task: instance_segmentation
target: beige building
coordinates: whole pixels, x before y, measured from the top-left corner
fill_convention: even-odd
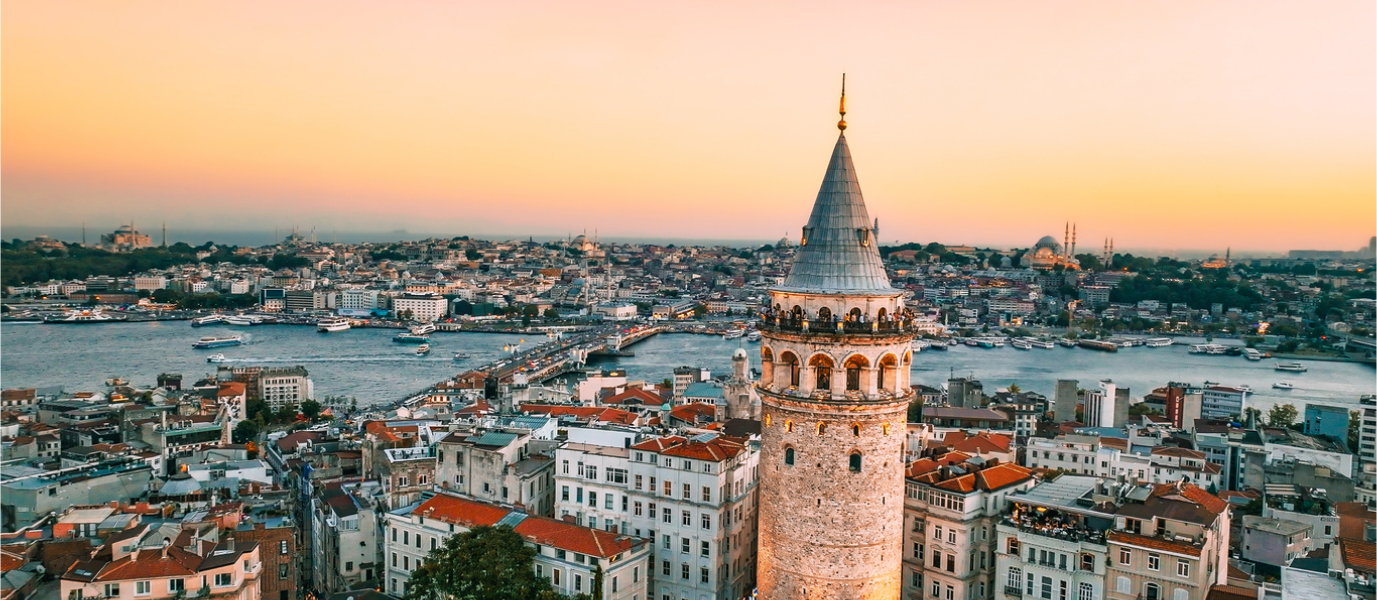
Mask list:
[[[202,597],[218,600],[259,600],[263,569],[258,543],[230,540],[218,541],[200,538],[196,529],[182,529],[175,539],[151,539],[147,536],[138,536],[145,528],[136,528],[123,535],[115,535],[95,551],[89,560],[78,560],[60,577],[60,599],[161,600]]]

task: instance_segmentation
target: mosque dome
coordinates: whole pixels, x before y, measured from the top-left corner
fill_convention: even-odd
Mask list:
[[[791,242],[789,240],[787,236],[782,238],[776,243],[776,247],[781,248],[786,248],[791,246]]]
[[[1054,251],[1061,251],[1061,244],[1056,241],[1056,239],[1051,236],[1043,236],[1034,246],[1035,249],[1048,248]]]

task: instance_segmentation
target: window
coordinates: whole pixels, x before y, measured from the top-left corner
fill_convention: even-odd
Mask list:
[[[1041,597],[1050,600],[1052,597],[1052,578],[1044,576],[1041,579]]]
[[[943,537],[943,526],[934,526],[934,534],[933,539],[941,541]]]
[[[1086,582],[1079,583],[1077,600],[1095,600],[1093,584]]]
[[[395,553],[392,553],[391,559],[392,567],[396,567],[398,562],[397,559],[398,555],[394,552]]]
[[[279,542],[279,555],[288,555],[288,543],[285,539]]]
[[[681,579],[688,580],[690,576],[690,566],[686,563],[681,563]]]
[[[1018,539],[1010,536],[1007,540],[1007,554],[1017,556],[1021,554]]]
[[[569,492],[569,486],[562,486],[561,493],[561,501],[568,501],[570,497]]]
[[[817,432],[819,436],[825,435],[827,424],[820,422],[817,427]],[[818,386],[821,387],[823,386]]]
[[[1059,600],[1068,600],[1068,582],[1064,580],[1059,580]]]
[[[288,578],[288,565],[284,563],[285,564],[279,564],[279,579],[284,579]],[[352,562],[349,565],[350,568],[346,570],[352,570]]]
[[[633,503],[633,514],[636,516],[643,516],[643,505],[641,501],[637,501]]]
[[[684,526],[691,526],[691,512],[686,510],[681,512],[681,524]]]
[[[691,543],[690,539],[686,538],[681,538],[681,552],[686,554],[691,551],[690,545]]]
[[[711,502],[711,490],[710,486],[701,486],[701,500],[705,502]]]
[[[665,523],[672,523],[672,511],[667,508],[662,511],[662,521]]]
[[[610,494],[604,494],[604,509],[614,509],[614,505],[615,495],[608,493]]]
[[[711,521],[712,523],[711,515],[707,513],[703,513],[700,520],[702,529],[707,530],[711,530]]]
[[[1093,554],[1085,553],[1080,556],[1080,570],[1087,571],[1094,571],[1095,558]]]
[[[1183,577],[1190,577],[1190,565],[1188,561],[1184,559],[1177,559],[1177,575]]]
[[[175,593],[185,591],[185,586],[184,579],[172,579],[168,581],[168,593]]]
[[[643,476],[638,474],[634,476],[634,488],[638,490],[642,489],[643,485]]]
[[[948,537],[947,541],[951,544],[956,544],[957,531],[954,529],[949,529],[948,532]]]
[[[589,490],[588,496],[589,506],[593,507],[597,507],[597,493]]]
[[[1145,600],[1161,600],[1161,588],[1157,585],[1153,583],[1147,583],[1144,587],[1144,594]]]
[[[710,556],[710,541],[702,541],[700,549],[700,555],[706,557]]]
[[[147,595],[151,595],[151,581],[135,581],[135,595],[140,596]]]
[[[558,569],[552,569],[552,583],[555,585],[560,585],[561,583],[562,570]]]
[[[1156,571],[1160,570],[1160,555],[1153,553],[1149,553],[1147,562],[1149,570]]]
[[[663,486],[663,495],[668,496],[673,496],[673,482],[666,480]]]
[[[1180,588],[1176,588],[1173,593],[1173,600],[1189,600],[1189,594],[1187,590]]]
[[[574,592],[580,592],[582,587],[582,578],[581,574],[574,574]]]
[[[1121,549],[1119,556],[1119,564],[1124,565],[1131,565],[1132,561],[1131,551],[1127,549]]]
[[[785,429],[787,433],[793,433],[793,424],[791,420],[786,421]],[[797,379],[796,380],[797,375],[795,373],[795,379],[792,385],[798,386]]]
[[[1020,568],[1012,567],[1008,569],[1006,584],[1006,589],[1012,589],[1016,593],[1022,586],[1022,572]]]
[[[682,485],[682,498],[685,500],[691,500],[691,485],[686,483]]]
[[[669,560],[662,560],[662,574],[665,576],[670,576],[671,572],[671,568]]]
[[[946,562],[945,571],[955,573],[956,567],[956,556],[953,554],[947,554]]]
[[[849,467],[852,472],[861,472],[862,456],[859,452],[853,452],[849,458]]]
[[[786,447],[784,455],[784,460],[785,464],[790,466],[794,465],[795,459],[795,450],[791,447]]]
[[[222,587],[231,586],[233,583],[233,575],[230,573],[220,573],[215,575],[214,582],[214,587]]]
[[[709,583],[710,576],[710,572],[708,567],[700,567],[700,581],[703,583]]]
[[[410,543],[410,536],[408,531],[404,531],[403,534],[403,544],[405,545],[409,545]]]

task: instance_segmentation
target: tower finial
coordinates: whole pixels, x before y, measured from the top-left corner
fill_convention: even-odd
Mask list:
[[[839,110],[841,117],[837,125],[839,130],[843,132],[847,126],[845,119],[846,110],[845,99],[845,73],[843,73],[841,94]]]

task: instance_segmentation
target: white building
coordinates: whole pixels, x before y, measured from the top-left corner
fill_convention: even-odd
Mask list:
[[[1099,389],[1089,391],[1086,396],[1084,415],[1087,426],[1092,427],[1114,427],[1116,394],[1118,386],[1110,381],[1106,380],[1099,382]]]
[[[167,287],[167,281],[166,277],[139,276],[134,278],[134,289],[152,291],[163,289]]]
[[[449,537],[478,526],[510,527],[536,550],[534,569],[537,575],[549,579],[556,592],[569,595],[592,592],[595,568],[602,568],[604,600],[649,600],[650,564],[650,544],[645,540],[516,511],[502,506],[442,493],[420,503],[396,510],[384,516],[385,592],[394,597],[404,597],[412,573],[422,565],[428,553],[444,544]]]
[[[442,319],[447,313],[447,302],[444,297],[436,294],[423,294],[408,293],[392,298],[392,310],[394,316],[406,314],[411,320],[428,322]]]
[[[359,288],[342,289],[339,293],[338,305],[340,309],[359,310],[372,310],[379,307],[379,290]]]
[[[1209,419],[1220,418],[1228,418],[1235,415],[1242,415],[1243,411],[1246,392],[1241,389],[1223,386],[1212,386],[1203,389],[1203,402],[1201,414],[1203,418]]]

